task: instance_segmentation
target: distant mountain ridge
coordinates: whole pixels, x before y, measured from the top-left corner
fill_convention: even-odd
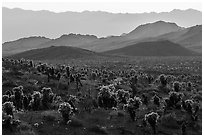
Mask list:
[[[50,45],[57,46],[63,46],[63,45],[75,47],[80,47],[80,45],[84,44],[88,44],[98,39],[96,36],[92,35],[87,35],[75,34],[71,33],[67,35],[65,34],[63,35],[58,38],[54,39],[44,43],[40,44],[39,47],[49,47]]]
[[[180,26],[185,27],[189,27],[197,25],[202,24],[202,13],[199,11],[191,9],[185,10],[174,10],[170,12],[165,12],[157,13],[153,12],[149,13],[126,13],[128,14],[122,13],[117,13],[119,14],[104,12],[68,12],[56,13],[48,11],[35,11],[19,9],[11,9],[3,7],[2,10],[2,35],[3,33],[2,41],[4,42],[14,40],[22,37],[26,37],[30,36],[37,35],[48,37],[52,39],[58,37],[62,34],[76,33],[85,34],[90,34],[95,35],[98,37],[105,37],[111,35],[119,36],[123,33],[128,33],[136,27],[147,22],[152,23],[156,21],[161,20],[168,22],[174,22]]]
[[[158,21],[150,24],[145,24],[138,27],[129,33],[125,34],[121,36],[115,36],[104,38],[87,45],[82,45],[83,48],[99,52],[103,52],[105,51],[112,50],[125,47],[129,45],[131,45],[142,42],[154,41],[163,40],[168,40],[181,45],[191,50],[193,50],[200,53],[202,52],[202,25],[197,25],[192,27],[186,28],[180,27],[176,24],[162,21]],[[155,25],[157,26],[155,28],[154,24]],[[151,26],[151,28],[148,27]],[[160,25],[163,24],[165,25]]]
[[[91,35],[74,34],[72,33],[63,35],[55,39],[51,39],[43,37],[36,37],[24,38],[14,41],[3,43],[2,47],[3,55],[4,56],[10,55],[18,53],[32,49],[43,48],[54,46],[67,46],[76,47],[93,51],[98,52],[103,52],[111,50],[119,49],[130,45],[134,45],[138,43],[144,42],[159,41],[163,41],[167,40],[199,53],[202,53],[202,25],[197,25],[192,27],[186,28],[181,27],[174,23],[161,21],[156,21],[158,22],[144,24],[137,27],[129,33],[124,34],[120,36],[111,36],[103,38],[97,38],[97,36]]]

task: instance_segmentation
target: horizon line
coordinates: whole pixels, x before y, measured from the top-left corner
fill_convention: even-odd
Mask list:
[[[5,7],[7,6],[2,6],[2,9],[5,8],[12,10],[18,9],[19,10],[29,11],[38,12],[48,12],[57,14],[69,12],[78,13],[93,12],[99,12],[113,14],[146,14],[157,13],[155,14],[164,13],[169,13],[175,11],[183,11],[192,10],[197,11],[202,13],[202,11],[195,9],[191,8],[185,9],[181,9],[175,8],[177,9],[173,9],[170,11],[165,11],[157,12],[153,11],[149,12],[133,12],[135,13],[131,12],[119,12],[115,13],[117,12],[112,12],[100,10],[91,10],[75,11],[70,11],[66,10],[68,11],[63,11],[59,12],[48,10],[38,10],[26,9],[17,7],[13,8]]]

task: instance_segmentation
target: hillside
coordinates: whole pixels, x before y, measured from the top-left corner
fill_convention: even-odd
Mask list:
[[[177,43],[189,49],[193,50],[197,52],[202,53],[202,25],[195,25],[197,26],[190,27],[180,31],[170,33],[166,34],[163,35],[158,37],[157,39],[162,39],[169,40],[173,42]]]
[[[133,39],[143,38],[154,37],[164,34],[177,31],[182,30],[183,28],[178,26],[177,24],[168,22],[160,21],[156,21],[158,22],[144,24],[139,26],[135,29],[129,33],[125,35],[127,37]]]
[[[129,45],[135,44],[142,41],[148,41],[153,38],[157,37],[161,35],[170,33],[171,32],[175,32],[183,30],[185,30],[185,28],[183,28],[174,23],[162,21],[156,21],[158,22],[149,23],[141,25],[137,27],[132,31],[126,34],[124,34],[120,36],[112,36],[104,38],[101,38],[98,40],[88,44],[84,44],[80,46],[83,47],[83,48],[99,52],[103,52],[106,51],[120,48],[125,47]]]
[[[15,54],[21,52],[28,50],[40,48],[45,48],[51,46],[51,45],[56,46],[61,46],[61,45],[81,48],[97,52],[103,52],[116,49],[122,48],[131,45],[143,42],[154,41],[168,40],[174,43],[176,43],[189,49],[201,53],[202,51],[202,25],[192,26],[194,27],[184,28],[180,27],[174,23],[167,22],[161,21],[157,21],[157,22],[141,25],[129,33],[118,36],[111,36],[102,38],[98,38],[93,35],[89,35],[75,34],[71,33],[67,35],[65,34],[55,39],[50,39],[43,37],[31,37],[20,39],[15,41],[7,42],[3,44],[3,56]]]
[[[17,59],[23,58],[27,59],[40,60],[55,60],[68,59],[81,58],[94,56],[98,55],[97,53],[83,49],[73,47],[61,46],[53,46],[45,48],[31,50],[27,51],[17,54],[10,56],[11,57]]]
[[[22,38],[14,41],[6,42],[2,44],[2,55],[5,56],[6,56],[22,52],[26,50],[29,50],[34,48],[38,48],[40,47],[39,45],[46,42],[50,41],[50,39],[49,38],[41,37],[30,37],[26,38]]]
[[[169,41],[165,40],[166,41],[161,41],[143,42],[139,43],[128,46],[127,46],[123,48],[118,49],[105,52],[107,54],[121,55],[134,56],[189,56],[198,55],[198,54],[183,47],[178,44],[173,43]]]
[[[64,46],[78,47],[82,47],[79,45],[88,44],[89,44],[94,41],[98,39],[96,36],[92,35],[87,35],[75,34],[71,33],[67,35],[65,34],[60,37],[44,43],[40,44],[39,47],[49,47],[50,45],[57,46],[66,45]]]

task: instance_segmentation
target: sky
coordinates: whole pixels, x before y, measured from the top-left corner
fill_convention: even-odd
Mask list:
[[[49,2],[43,1],[45,2],[38,2],[40,1],[34,2],[35,1],[27,2],[12,2],[11,0],[7,0],[10,2],[4,2],[2,3],[3,7],[14,8],[20,8],[28,10],[47,10],[55,12],[62,12],[69,11],[82,12],[87,10],[90,11],[103,11],[115,13],[130,13],[159,12],[168,12],[173,10],[174,9],[179,9],[183,10],[191,8],[194,9],[202,11],[202,4],[198,2],[174,2],[176,1],[170,2],[137,2],[129,1],[127,0],[127,2],[121,1],[119,0],[118,2],[114,1],[108,2],[109,1],[101,2],[103,1],[95,2],[91,1],[81,2],[83,1],[74,2],[72,1],[66,2],[59,0],[58,1],[60,2],[53,1]]]

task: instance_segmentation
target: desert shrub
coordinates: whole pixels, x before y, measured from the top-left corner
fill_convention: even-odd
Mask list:
[[[159,118],[159,115],[157,113],[153,112],[152,112],[148,114],[145,114],[145,121],[149,123],[149,124],[153,130],[153,133],[156,134],[156,125]]]
[[[180,103],[183,96],[183,94],[182,93],[174,92],[170,92],[169,95],[168,103],[166,99],[165,102],[166,100],[166,107],[170,108],[173,107],[175,108],[178,107],[179,103],[179,101]]]
[[[114,92],[115,88],[114,86],[110,85],[106,86],[102,86],[100,89],[100,92],[98,94],[98,101],[99,107],[102,107],[106,109],[109,108],[116,107],[117,103],[116,101],[116,97],[113,92]]]
[[[128,113],[129,113],[132,120],[135,121],[136,115],[136,110],[139,109],[139,108],[142,103],[140,98],[138,97],[134,97],[134,99],[130,98],[128,101],[128,104],[124,106],[127,108]]]
[[[15,120],[13,116],[9,114],[9,115],[4,112],[2,112],[2,127],[3,129],[7,129],[11,131],[11,132],[17,129],[18,125],[19,126],[21,122],[20,120]]]
[[[186,90],[189,91],[193,90],[192,89],[193,84],[189,81],[187,84]]]
[[[42,90],[42,104],[44,109],[48,109],[49,108],[49,104],[53,102],[50,102],[50,98],[52,97],[52,92],[51,88],[45,88],[45,86]]]
[[[184,110],[185,110],[190,114],[194,113],[193,112],[193,107],[194,101],[192,100],[186,100],[183,104],[183,106]]]
[[[2,103],[4,103],[8,101],[9,101],[9,96],[7,95],[3,95],[2,98]]]
[[[158,106],[159,108],[160,104],[160,99],[156,94],[154,97],[153,95],[153,100],[154,104]]]
[[[15,106],[17,110],[23,109],[22,108],[23,104],[22,100],[23,102],[23,93],[22,89],[23,91],[23,86],[19,86],[17,87],[16,87],[12,89],[15,97]]]
[[[175,92],[179,92],[181,88],[180,83],[177,81],[176,80],[173,84],[174,90]]]
[[[23,97],[23,108],[26,110],[28,110],[29,101],[27,96],[25,94]]]
[[[138,109],[142,103],[141,99],[140,98],[135,96],[133,102],[134,109]]]
[[[13,116],[13,112],[15,108],[12,102],[5,102],[2,107],[4,112],[8,115],[9,115]]]
[[[12,129],[11,124],[12,116],[10,115],[5,114],[7,113],[2,112],[2,128],[4,129],[8,129],[12,130],[11,127]]]
[[[8,90],[5,92],[5,95],[8,95],[9,97],[13,94],[12,91]]]
[[[73,113],[72,109],[73,109],[69,103],[65,102],[63,103],[61,103],[58,110],[61,114],[65,123],[67,123],[70,119],[70,118]]]
[[[130,79],[130,86],[132,90],[133,96],[135,96],[137,92],[137,87],[136,86],[138,82],[138,79],[136,74],[134,77],[133,75]]]
[[[9,101],[13,103],[15,107],[15,97],[16,96],[12,95],[9,97]]]
[[[159,79],[162,86],[165,87],[167,84],[167,80],[165,75],[163,74],[159,76]]]
[[[53,98],[51,105],[51,109],[58,109],[60,104],[63,102],[61,96],[56,96],[54,93]],[[52,97],[52,94],[51,95]]]

